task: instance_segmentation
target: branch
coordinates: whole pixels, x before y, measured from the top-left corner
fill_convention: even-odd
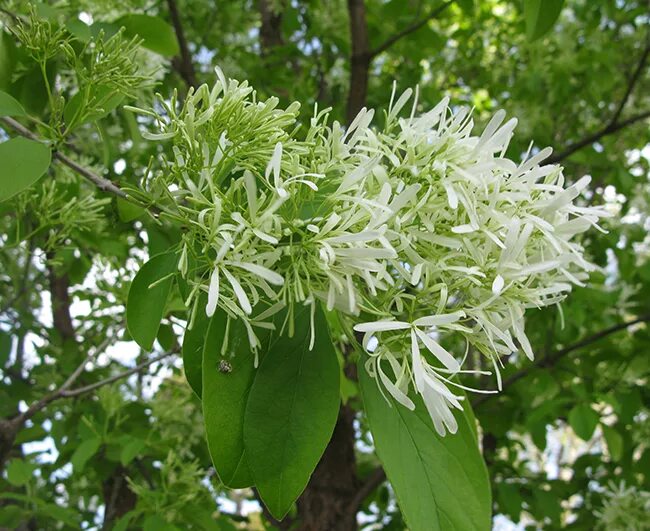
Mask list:
[[[150,365],[176,353],[176,350],[169,351],[145,361],[130,369],[89,385],[74,389],[70,389],[73,383],[78,379],[87,363],[93,359],[98,352],[104,350],[105,346],[101,346],[93,353],[88,355],[83,361],[59,388],[30,406],[24,413],[17,417],[18,421],[21,425],[51,403],[59,399],[75,397],[95,390],[99,388],[125,378],[140,371]],[[104,345],[110,341],[105,340]]]
[[[175,350],[160,354],[160,355],[145,361],[130,369],[95,383],[71,390],[65,390],[59,394],[63,398],[75,397],[87,393],[114,382],[125,378],[131,375],[139,372],[143,369],[178,352]]]
[[[582,148],[592,144],[604,137],[612,134],[626,127],[644,119],[650,117],[650,111],[643,112],[621,121],[619,121],[621,115],[643,71],[650,56],[650,33],[649,31],[645,48],[637,65],[634,71],[630,77],[623,97],[620,101],[614,113],[608,123],[598,131],[589,135],[581,140],[569,145],[565,150],[548,158],[545,162],[549,164],[560,162]]]
[[[568,146],[564,151],[552,156],[545,160],[545,164],[552,164],[560,162],[582,148],[595,142],[606,136],[610,135],[617,132],[622,129],[647,118],[650,117],[650,111],[646,111],[639,114],[634,115],[626,119],[615,124],[611,124],[577,142]]]
[[[401,31],[390,37],[380,45],[369,52],[370,57],[373,58],[381,53],[385,51],[402,38],[418,30],[425,25],[431,20],[435,18],[439,15],[451,5],[454,1],[447,1],[434,8],[429,14],[420,20],[415,22]]]
[[[626,329],[636,324],[650,321],[650,314],[646,314],[632,320],[615,325],[600,331],[577,342],[561,349],[545,357],[538,360],[515,373],[502,382],[502,391],[506,389],[527,375],[535,369],[545,367],[550,367],[554,365],[563,358],[574,351],[590,345],[610,335]],[[492,394],[490,395],[481,395],[472,401],[472,406],[475,408],[499,394]]]
[[[180,53],[180,57],[174,59],[173,66],[179,73],[184,80],[188,88],[197,86],[196,76],[191,54],[188,45],[180,18],[176,2],[175,0],[167,0],[168,7],[170,12],[170,16],[179,46]]]
[[[130,202],[135,202],[125,192],[109,180],[100,176],[88,169],[83,167],[65,155],[57,151],[53,151],[53,157],[89,181],[102,190],[113,194]],[[42,142],[40,138],[17,121],[9,117],[1,117],[0,121],[10,127],[20,135],[35,141]],[[139,203],[134,203],[141,207]]]
[[[348,512],[351,513],[356,514],[364,500],[378,487],[386,480],[386,475],[384,469],[380,466],[379,466],[371,472],[367,477],[364,482],[359,488],[351,500],[348,506]]]
[[[650,55],[650,32],[649,30],[646,40],[646,45],[636,68],[630,77],[626,90],[626,91],[610,121],[610,125],[616,124],[624,108],[627,103],[640,76],[647,62]]]

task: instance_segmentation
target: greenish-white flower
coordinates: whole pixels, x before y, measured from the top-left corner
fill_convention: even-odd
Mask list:
[[[161,129],[150,137],[173,140],[173,155],[164,172],[151,178],[145,186],[172,200],[187,230],[178,267],[192,289],[187,304],[197,306],[200,292],[207,292],[207,315],[221,308],[232,318],[245,320],[252,349],[259,345],[255,329],[272,327],[268,318],[284,307],[320,304],[339,313],[339,320],[352,337],[352,328],[365,333],[366,367],[380,385],[405,407],[413,408],[410,389],[422,396],[439,434],[458,429],[451,409],[462,409],[462,396],[453,389],[464,388],[453,376],[464,372],[463,358],[440,345],[447,333],[457,334],[492,361],[499,388],[501,357],[521,349],[530,359],[534,355],[524,330],[524,310],[559,303],[575,285],[582,285],[593,268],[575,236],[595,226],[606,213],[604,208],[581,206],[575,202],[590,181],[586,177],[567,187],[560,166],[542,164],[552,150],[544,149],[517,163],[504,156],[517,120],[504,121],[505,113],[498,112],[479,136],[472,133],[473,121],[468,110],[452,112],[446,99],[424,114],[416,115],[417,91],[409,114],[401,112],[413,95],[409,89],[394,102],[395,90],[383,125],[372,125],[374,112],[364,109],[347,128],[328,120],[328,109],[315,111],[307,129],[297,127],[297,103],[282,111],[274,98],[259,103],[248,84],[229,80],[217,69],[218,80],[213,89],[204,86],[189,94],[180,110],[175,101],[161,101],[162,113],[147,112]]]

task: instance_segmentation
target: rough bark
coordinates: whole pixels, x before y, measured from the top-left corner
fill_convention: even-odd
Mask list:
[[[282,23],[283,11],[274,9],[273,3],[268,0],[259,0],[259,10],[261,18],[260,36],[260,40],[262,55],[266,55],[271,52],[274,48],[284,44],[284,40],[282,34]]]
[[[116,521],[130,511],[135,508],[137,501],[137,496],[128,486],[126,469],[120,466],[118,466],[111,475],[102,484],[102,488],[105,507],[104,521],[102,527],[104,529],[110,529]]]
[[[66,273],[59,276],[54,265],[48,263],[48,272],[49,278],[54,329],[59,333],[62,343],[64,343],[69,340],[74,340],[75,334],[70,311],[71,302],[69,292],[69,279]],[[48,255],[48,259],[53,258]]]
[[[347,122],[350,123],[366,103],[368,87],[369,70],[372,57],[369,50],[369,44],[366,20],[366,13],[364,0],[348,0],[348,7],[351,43],[350,72],[350,79],[347,106]]]

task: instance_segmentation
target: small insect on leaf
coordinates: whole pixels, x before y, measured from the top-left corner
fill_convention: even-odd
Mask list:
[[[232,365],[226,360],[221,359],[218,365],[218,369],[221,373],[225,373],[225,374],[233,372],[232,371]]]

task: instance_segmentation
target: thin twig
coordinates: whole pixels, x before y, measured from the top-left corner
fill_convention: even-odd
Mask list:
[[[143,369],[176,353],[176,351],[170,351],[145,361],[130,369],[95,383],[71,390],[66,390],[61,393],[61,398],[66,398],[75,397],[87,393],[104,386],[125,378],[131,375],[139,372]]]
[[[369,52],[370,57],[373,58],[381,53],[385,51],[401,39],[418,30],[430,21],[438,16],[451,5],[454,1],[447,1],[433,9],[430,13],[420,20],[415,22],[387,39],[381,44]]]
[[[378,487],[386,480],[386,474],[383,468],[379,466],[370,473],[351,499],[347,509],[349,514],[356,514],[364,500]]]
[[[508,388],[518,381],[526,376],[535,369],[543,367],[550,367],[572,352],[579,349],[590,345],[610,335],[626,329],[636,324],[650,321],[650,314],[646,314],[632,320],[614,325],[598,332],[559,350],[528,365],[503,381],[502,386],[502,391]],[[499,396],[498,394],[480,395],[472,401],[472,406],[475,408],[489,400],[493,397]]]
[[[650,56],[650,30],[646,39],[646,44],[635,69],[628,81],[625,92],[611,118],[601,129],[570,145],[562,151],[548,158],[545,162],[549,164],[560,162],[577,151],[603,138],[644,119],[650,117],[650,111],[645,111],[630,117],[624,120],[620,120],[621,115],[628,102],[633,91],[645,68]]]
[[[179,60],[172,62],[174,66],[184,80],[188,88],[197,86],[196,76],[192,58],[185,35],[181,21],[177,5],[175,0],[167,0],[170,16],[179,46],[180,54]]]
[[[53,157],[62,163],[67,166],[102,190],[113,194],[128,201],[133,201],[125,192],[109,180],[100,176],[88,169],[80,165],[65,155],[57,151],[53,151]],[[0,120],[5,124],[21,135],[35,141],[42,142],[42,139],[17,121],[9,117],[2,117]]]
[[[650,111],[646,111],[639,114],[634,115],[613,125],[609,125],[598,131],[586,137],[581,140],[569,145],[566,149],[552,156],[545,160],[545,164],[552,164],[557,163],[565,159],[577,151],[601,139],[635,123],[650,117]]]

